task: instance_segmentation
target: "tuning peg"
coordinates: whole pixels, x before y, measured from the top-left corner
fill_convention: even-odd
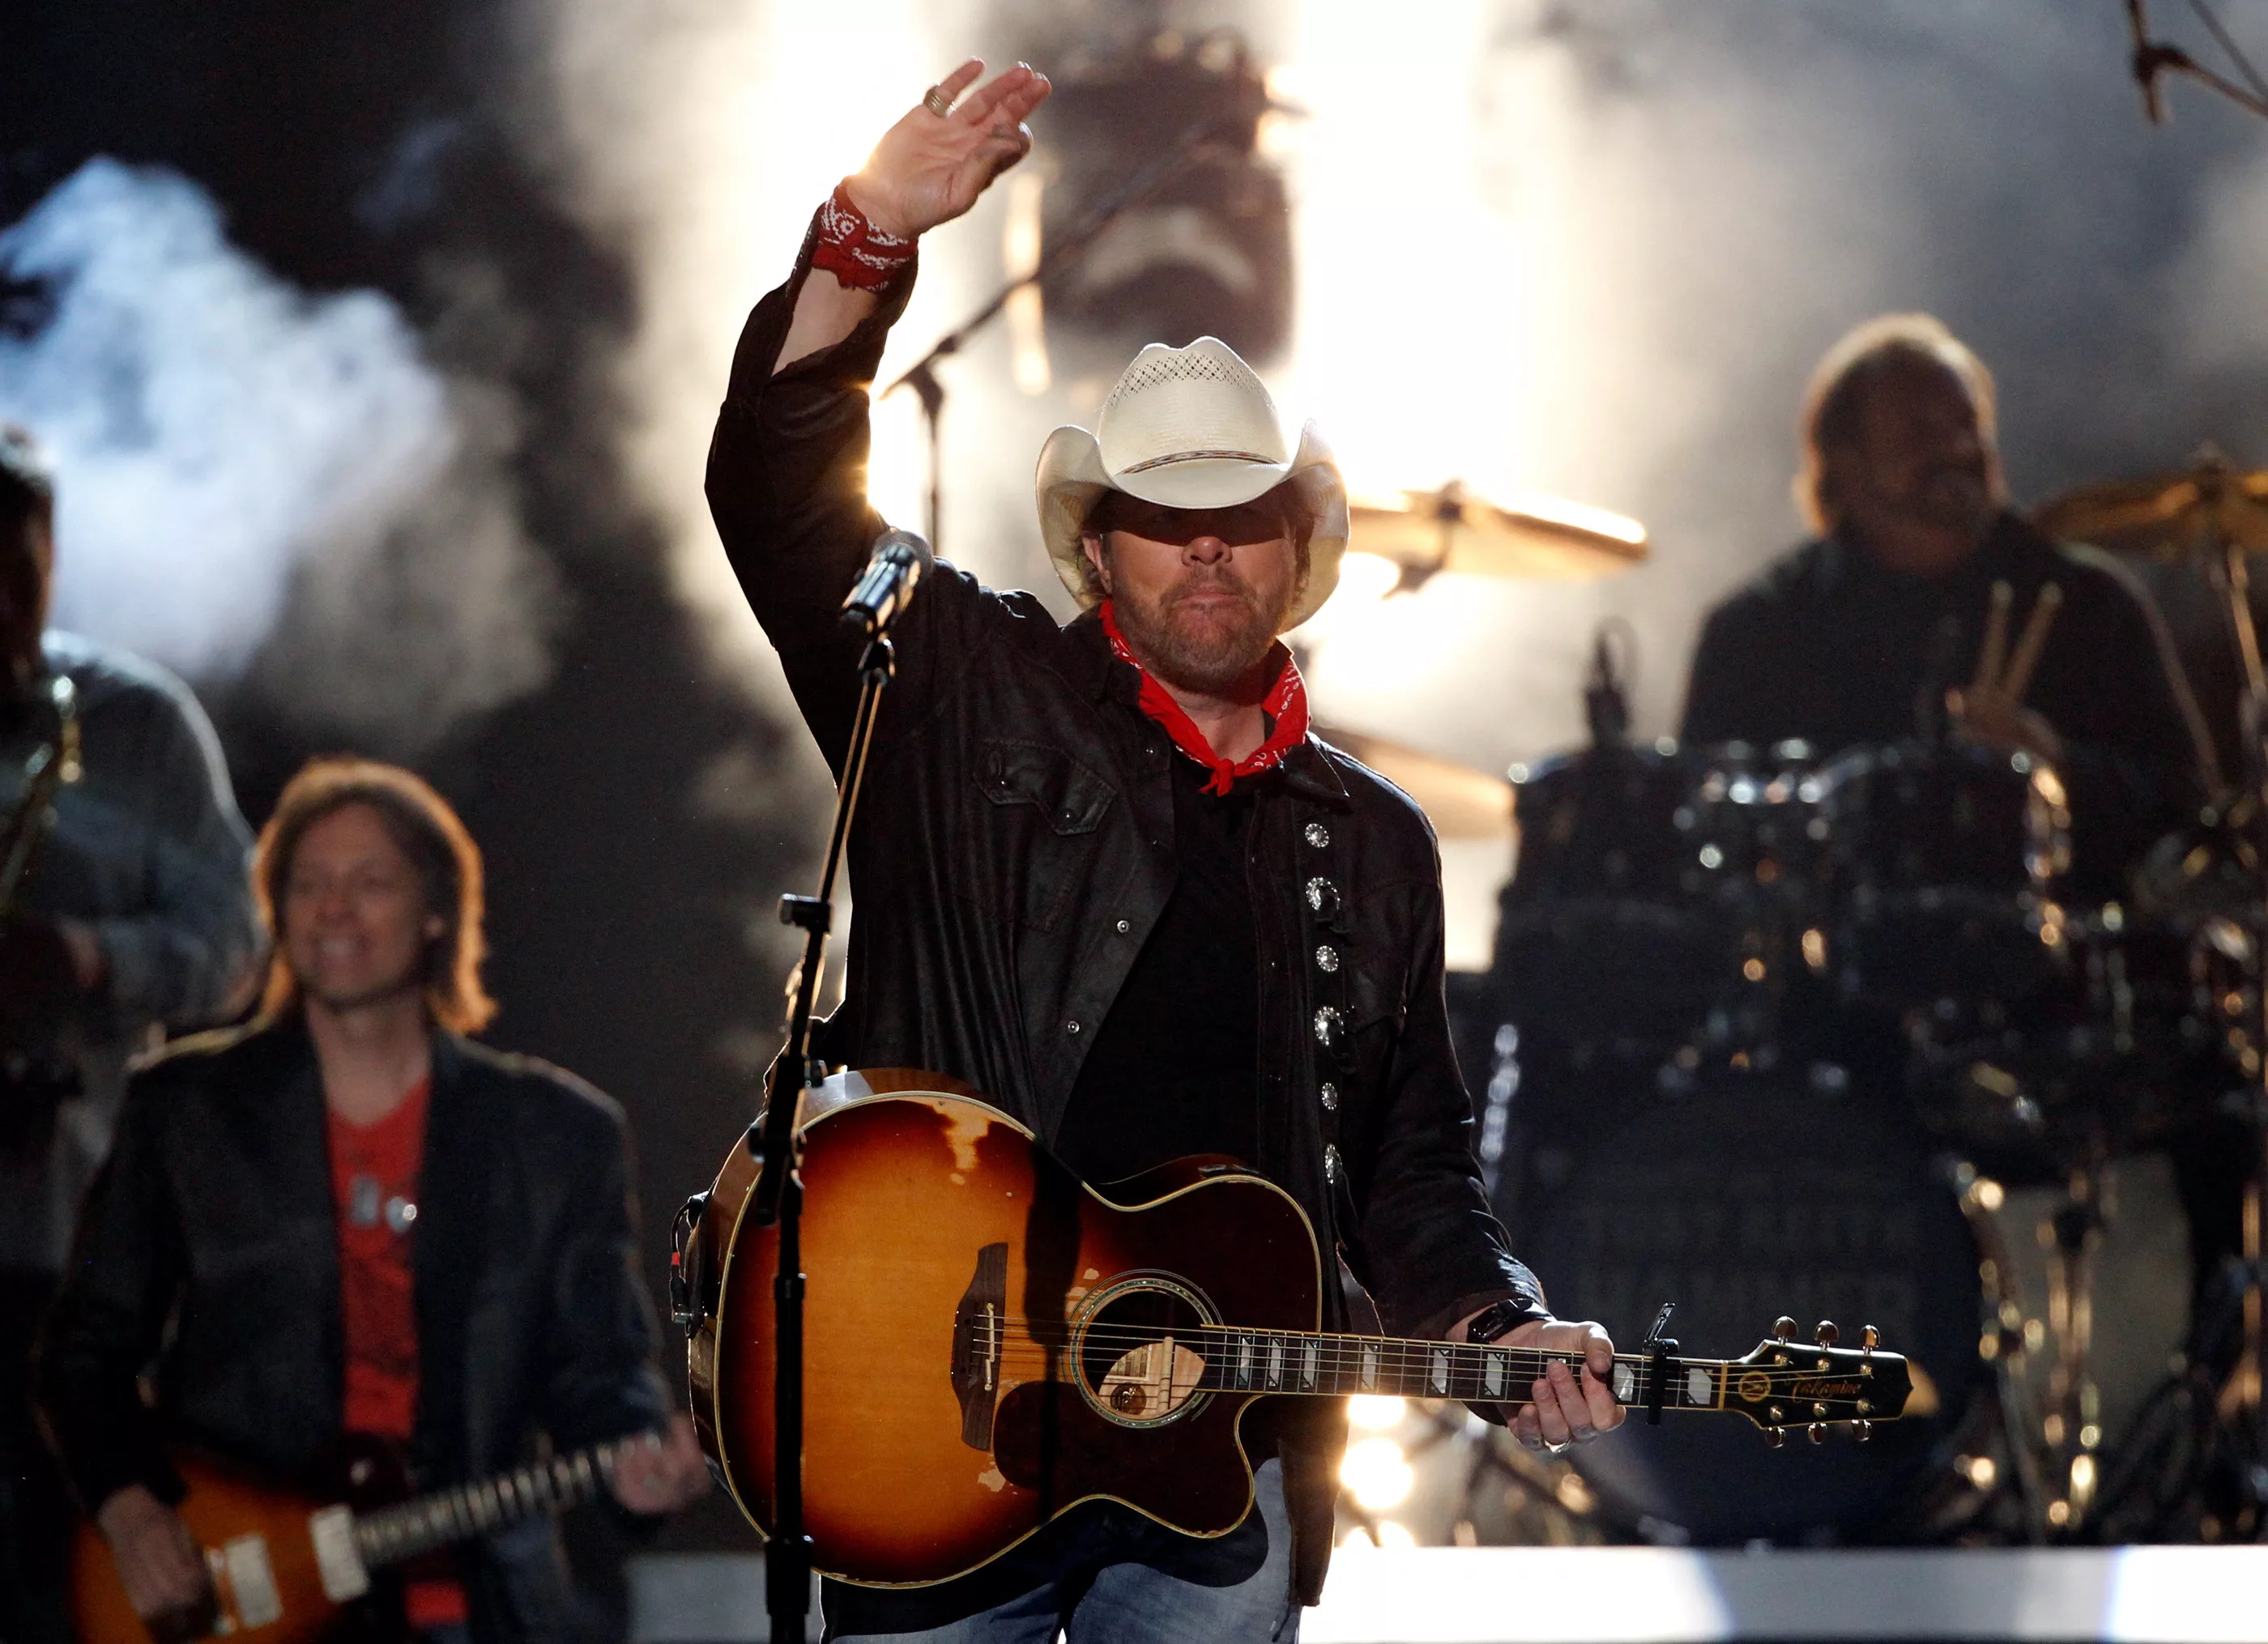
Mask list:
[[[1785,1430],[1778,1427],[1768,1427],[1764,1430],[1764,1439],[1768,1448],[1777,1450],[1784,1446],[1786,1436]]]
[[[1822,1320],[1816,1327],[1815,1337],[1817,1343],[1823,1347],[1831,1347],[1838,1340],[1839,1331],[1831,1320]]]
[[[1827,1431],[1826,1424],[1815,1422],[1807,1428],[1811,1442],[1815,1445],[1823,1444]]]
[[[1793,1317],[1784,1315],[1777,1318],[1772,1327],[1772,1332],[1775,1338],[1783,1343],[1792,1341],[1796,1329],[1796,1324]]]
[[[1873,1424],[1870,1420],[1860,1419],[1852,1422],[1853,1436],[1856,1442],[1864,1443],[1869,1440]]]
[[[1879,1345],[1880,1334],[1876,1328],[1871,1325],[1862,1326],[1860,1336],[1862,1350],[1870,1352]]]

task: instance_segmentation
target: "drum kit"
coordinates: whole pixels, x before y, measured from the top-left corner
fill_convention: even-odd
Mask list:
[[[1461,995],[1460,1051],[1480,1099],[1483,1167],[1519,1251],[1571,1304],[1633,1336],[1668,1297],[1690,1342],[1738,1329],[1768,1295],[1880,1325],[1921,1367],[1916,1405],[1890,1442],[1812,1452],[1796,1484],[1722,1433],[1644,1427],[1568,1457],[1608,1531],[1704,1542],[2256,1538],[2268,1499],[2261,1392],[2264,1196],[2268,1196],[2262,950],[2268,936],[2267,763],[2268,689],[2249,598],[2250,556],[2268,551],[2268,481],[2207,453],[2182,473],[2076,491],[2036,515],[2050,535],[2193,566],[2211,578],[2242,676],[2242,779],[2135,869],[2121,897],[2082,896],[2070,873],[2071,801],[2052,764],[1949,738],[1862,747],[1632,745],[1605,636],[1590,681],[1592,745],[1513,771],[1519,866],[1502,892],[1494,968]],[[1351,547],[1395,559],[1407,586],[1441,569],[1527,575],[1600,574],[1643,559],[1643,537],[1587,527],[1575,509],[1503,510],[1454,489],[1355,515]],[[2204,1156],[2242,1195],[2242,1251],[2211,1283],[2194,1286],[2173,1156]],[[1379,744],[1418,802],[1484,818],[1472,772]]]

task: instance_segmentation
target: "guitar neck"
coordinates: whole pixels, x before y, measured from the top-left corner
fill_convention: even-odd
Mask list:
[[[365,1567],[375,1569],[472,1538],[531,1515],[561,1513],[594,1496],[610,1479],[618,1456],[638,1439],[634,1437],[594,1446],[509,1472],[439,1491],[355,1516],[353,1530],[357,1549]]]
[[[1532,1383],[1544,1376],[1554,1361],[1578,1370],[1582,1355],[1523,1347],[1212,1327],[1203,1332],[1205,1365],[1200,1390],[1320,1396],[1374,1395],[1513,1404],[1530,1402]],[[1729,1376],[1741,1368],[1731,1361],[1677,1356],[1661,1361],[1660,1407],[1712,1410],[1726,1408]],[[1656,1363],[1650,1355],[1617,1354],[1609,1382],[1619,1403],[1643,1407],[1653,1403]]]

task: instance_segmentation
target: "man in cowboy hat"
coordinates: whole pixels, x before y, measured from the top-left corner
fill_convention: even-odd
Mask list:
[[[1278,635],[1312,615],[1334,587],[1348,526],[1341,481],[1314,430],[1288,441],[1260,380],[1226,344],[1143,349],[1087,429],[1059,429],[1042,453],[1037,486],[1042,532],[1083,615],[1064,627],[1029,593],[993,591],[940,565],[898,626],[897,680],[886,698],[850,861],[858,897],[843,1007],[828,1025],[828,1061],[933,1068],[974,1083],[1086,1179],[1104,1183],[1188,1153],[1230,1153],[1285,1187],[1370,1292],[1391,1333],[1542,1346],[1585,1359],[1579,1376],[1557,1364],[1513,1419],[1525,1442],[1557,1448],[1618,1424],[1603,1331],[1555,1320],[1487,1210],[1468,1146],[1470,1106],[1450,1053],[1443,999],[1440,888],[1431,830],[1405,795],[1308,734],[1304,686]],[[960,215],[1030,143],[1020,121],[1047,95],[1047,81],[1021,64],[979,88],[974,61],[932,90],[820,210],[790,281],[758,305],[742,336],[712,447],[707,487],[724,545],[824,752],[839,771],[850,735],[859,641],[836,617],[880,525],[863,497],[867,385],[910,290],[917,236]],[[1080,1508],[973,1576],[911,1592],[828,1587],[829,1637],[968,1638],[1286,1639],[1319,1594],[1330,1546],[1343,1414],[1312,1400],[1254,1441],[1259,1508],[1227,1538],[1197,1542],[1107,1503]],[[1346,1318],[1336,1286],[1326,1294],[1327,1328]]]

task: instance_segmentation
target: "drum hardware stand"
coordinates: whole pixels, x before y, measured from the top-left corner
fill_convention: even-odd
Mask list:
[[[2268,1485],[2268,1401],[2263,1398],[2263,1366],[2268,1360],[2268,1320],[2264,1320],[2264,1215],[2268,1215],[2268,969],[2260,945],[2268,934],[2268,680],[2250,603],[2247,548],[2222,521],[2221,498],[2238,480],[2226,459],[2208,446],[2194,470],[2205,521],[2199,545],[2217,593],[2221,596],[2242,667],[2244,694],[2239,705],[2244,800],[2251,811],[2243,823],[2256,851],[2255,925],[2250,965],[2254,1008],[2241,1069],[2245,1075],[2252,1156],[2242,1207],[2242,1336],[2239,1357],[2222,1394],[2222,1413],[2241,1437],[2246,1521],[2238,1527],[2247,1539],[2262,1533]]]
[[[806,1276],[801,1270],[799,1231],[804,1187],[799,1172],[800,1115],[806,1092],[824,1081],[827,1067],[812,1053],[813,1024],[832,918],[832,902],[860,791],[884,689],[894,674],[895,654],[887,631],[917,584],[922,567],[900,561],[893,582],[890,554],[928,560],[926,546],[902,532],[885,532],[866,572],[846,602],[843,618],[867,636],[858,666],[860,687],[816,896],[783,895],[780,920],[805,932],[804,950],[792,978],[784,1043],[771,1068],[764,1112],[748,1127],[745,1140],[760,1169],[747,1211],[754,1226],[778,1225],[774,1297],[775,1461],[773,1529],[766,1545],[766,1597],[771,1639],[802,1639],[809,1611],[813,1545],[803,1518],[804,1402],[803,1325]]]

